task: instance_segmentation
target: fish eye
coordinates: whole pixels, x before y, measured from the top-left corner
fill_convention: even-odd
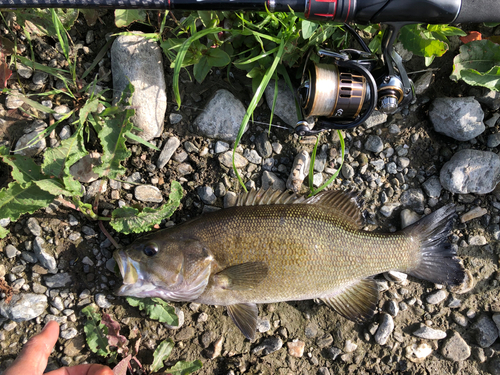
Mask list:
[[[158,247],[155,243],[152,243],[148,244],[144,247],[143,252],[146,256],[151,257],[157,254],[158,252]]]

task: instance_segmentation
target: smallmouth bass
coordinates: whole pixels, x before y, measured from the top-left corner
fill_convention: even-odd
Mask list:
[[[354,195],[336,191],[326,191],[307,199],[291,193],[261,189],[241,195],[236,206],[203,215],[181,225],[151,233],[135,241],[125,249],[115,251],[114,255],[123,278],[123,285],[118,289],[117,295],[140,297],[157,297],[172,301],[188,301],[212,305],[224,305],[232,319],[245,336],[252,340],[255,336],[258,314],[257,304],[318,298],[346,318],[359,322],[365,321],[373,316],[378,302],[378,289],[372,276],[392,270],[407,273],[418,278],[441,284],[458,285],[465,279],[465,270],[447,238],[450,233],[455,210],[452,205],[445,206],[410,226],[396,233],[381,233],[369,232],[362,229],[363,219]]]

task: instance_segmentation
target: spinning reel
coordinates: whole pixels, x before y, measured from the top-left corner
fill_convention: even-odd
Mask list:
[[[319,62],[315,63],[308,57],[305,65],[301,84],[297,92],[304,119],[298,122],[295,130],[297,134],[302,136],[313,135],[325,130],[336,129],[349,129],[361,124],[367,120],[375,109],[387,114],[395,113],[399,108],[411,102],[414,97],[413,84],[407,75],[400,56],[393,49],[393,44],[399,29],[398,25],[392,25],[385,31],[382,43],[383,55],[383,61],[373,54],[361,38],[350,26],[346,24],[347,30],[356,37],[363,50],[347,49],[336,52],[325,50],[318,50]]]

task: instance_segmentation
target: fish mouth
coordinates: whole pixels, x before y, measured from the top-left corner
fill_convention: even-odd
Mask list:
[[[113,259],[114,258],[118,266],[120,272],[123,279],[123,286],[121,286],[117,292],[118,295],[124,295],[125,290],[128,289],[127,287],[137,283],[140,279],[139,274],[138,264],[130,259],[123,250],[116,250],[113,255]]]

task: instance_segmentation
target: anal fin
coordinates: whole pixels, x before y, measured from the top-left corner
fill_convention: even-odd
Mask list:
[[[379,294],[377,286],[374,280],[369,278],[360,280],[349,286],[342,292],[330,297],[321,298],[322,301],[341,315],[350,320],[361,323],[373,317],[378,302]]]
[[[257,325],[258,313],[258,309],[255,303],[241,303],[240,304],[228,305],[227,310],[229,315],[238,328],[240,329],[244,336],[250,340],[254,340]]]

